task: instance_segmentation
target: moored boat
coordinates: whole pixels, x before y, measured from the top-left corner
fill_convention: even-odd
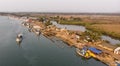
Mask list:
[[[81,56],[86,58],[90,58],[91,57],[87,51],[86,49],[80,49],[76,48],[76,50],[77,54]]]
[[[40,29],[34,29],[34,33],[37,35],[40,35],[41,31],[40,33]]]

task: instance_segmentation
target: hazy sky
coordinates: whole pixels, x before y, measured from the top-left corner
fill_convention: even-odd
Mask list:
[[[38,12],[112,12],[116,13],[119,12],[120,14],[120,0],[0,0],[0,12],[22,12],[20,11],[25,12],[33,12],[31,11]]]

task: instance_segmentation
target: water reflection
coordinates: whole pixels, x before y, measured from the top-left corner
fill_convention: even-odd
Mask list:
[[[17,43],[18,47],[22,48],[21,43]]]

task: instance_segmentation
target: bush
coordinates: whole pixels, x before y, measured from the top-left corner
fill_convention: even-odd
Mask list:
[[[46,26],[51,25],[53,24],[49,21],[45,22],[45,24]]]

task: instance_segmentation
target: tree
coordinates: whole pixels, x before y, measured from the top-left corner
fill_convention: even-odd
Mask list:
[[[95,32],[89,31],[85,31],[86,38],[88,41],[92,41],[93,42],[99,40],[101,38],[101,34]]]
[[[53,24],[49,21],[51,20],[49,20],[46,22],[45,23],[46,26],[51,25]]]

